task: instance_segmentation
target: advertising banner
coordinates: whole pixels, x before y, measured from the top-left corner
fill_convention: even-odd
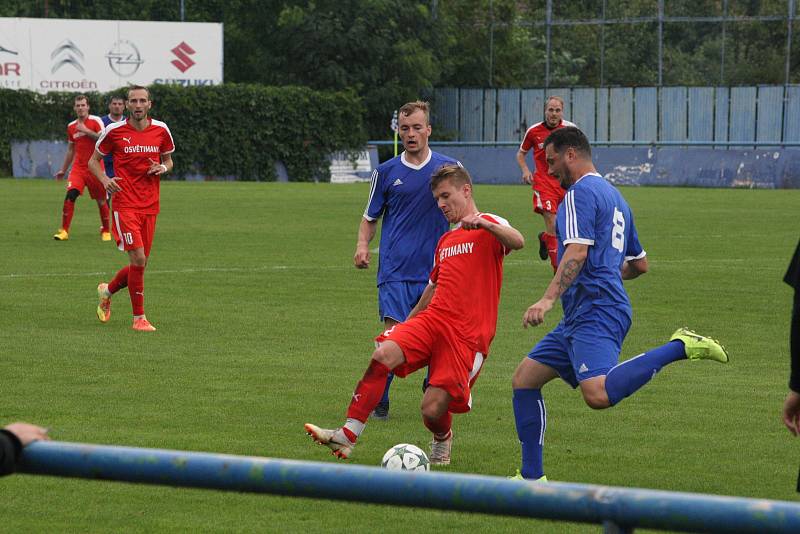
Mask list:
[[[156,83],[188,85],[219,85],[223,80],[223,24],[210,23],[150,22],[94,20],[10,18],[0,18],[0,87],[14,89],[27,89],[40,92],[57,91],[108,91],[134,84],[147,85]]]

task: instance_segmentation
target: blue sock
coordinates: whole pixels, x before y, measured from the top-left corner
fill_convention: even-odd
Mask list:
[[[522,451],[522,458],[521,473],[524,478],[531,479],[537,479],[543,476],[543,442],[546,425],[546,410],[540,389],[513,389],[513,404],[516,427]]]
[[[389,393],[390,387],[394,377],[394,373],[389,373],[387,379],[385,388],[381,399],[379,404],[384,404],[389,402]]]
[[[611,369],[606,376],[605,387],[609,400],[612,406],[634,393],[652,379],[661,368],[668,364],[678,360],[686,358],[683,341],[675,340],[625,361],[620,363]]]

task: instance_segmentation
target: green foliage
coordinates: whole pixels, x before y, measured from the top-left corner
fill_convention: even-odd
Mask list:
[[[344,0],[337,2],[302,0],[193,0],[184,2],[186,22],[224,22],[224,75],[226,82],[308,87],[326,91],[352,90],[363,102],[366,136],[385,140],[391,135],[388,126],[393,111],[406,101],[430,97],[432,87],[544,87],[547,52],[546,3],[511,0]],[[658,0],[575,0],[552,3],[552,26],[550,30],[550,86],[628,86],[655,85],[659,82]],[[784,83],[787,24],[784,18],[774,21],[729,21],[724,24],[715,20],[664,22],[662,84],[669,85],[746,85]],[[0,16],[84,18],[123,20],[180,20],[179,1],[144,0],[134,3],[124,0],[52,0],[48,2],[0,1]],[[663,3],[665,17],[787,16],[789,0],[672,0]],[[794,22],[789,83],[800,83],[800,22]],[[604,17],[615,24],[564,24],[570,21],[599,21]],[[632,19],[636,23],[618,23],[622,19]]]
[[[363,104],[352,91],[324,92],[301,87],[271,87],[237,84],[228,84],[221,86],[184,88],[175,86],[151,86],[153,105],[151,115],[169,125],[177,147],[174,159],[176,175],[201,174],[221,176],[234,175],[241,180],[276,180],[275,165],[278,160],[285,165],[289,175],[295,181],[327,180],[327,157],[334,152],[359,149],[367,139],[363,129]],[[0,90],[0,113],[4,120],[0,125],[0,171],[10,171],[10,140],[63,139],[66,123],[73,119],[72,108],[73,94],[61,93],[36,94],[30,91]],[[107,95],[90,94],[91,113],[105,115]]]

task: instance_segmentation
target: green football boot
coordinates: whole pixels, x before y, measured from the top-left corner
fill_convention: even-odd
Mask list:
[[[516,475],[507,477],[510,480],[527,480],[533,482],[539,482],[544,483],[548,482],[547,477],[543,475],[543,476],[537,479],[525,479],[521,474],[520,470],[518,469],[517,469],[515,474]]]
[[[702,336],[687,328],[683,327],[678,329],[671,337],[669,341],[680,340],[684,343],[686,356],[690,360],[713,360],[722,363],[726,363],[730,360],[728,354],[723,346],[717,341],[708,337]]]

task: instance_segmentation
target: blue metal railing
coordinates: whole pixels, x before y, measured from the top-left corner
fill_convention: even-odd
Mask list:
[[[31,474],[105,480],[364,502],[600,524],[609,532],[631,532],[636,527],[697,532],[778,533],[800,533],[800,505],[790,502],[578,484],[521,482],[498,477],[459,474],[394,472],[372,467],[181,451],[57,442],[36,442],[23,449],[20,472]]]

